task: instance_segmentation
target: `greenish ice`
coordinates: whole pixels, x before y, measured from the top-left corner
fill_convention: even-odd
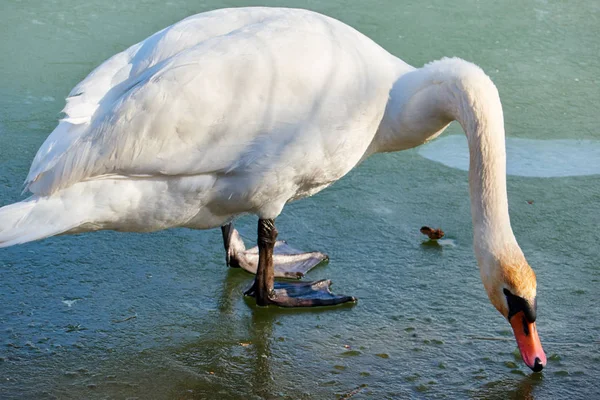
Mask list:
[[[481,283],[474,255],[466,166],[468,154],[461,128],[455,123],[440,138],[421,148],[371,157],[336,184],[313,197],[288,205],[278,220],[279,236],[300,249],[326,251],[331,261],[310,272],[306,279],[333,279],[335,292],[359,297],[357,305],[305,310],[261,309],[242,295],[254,277],[243,271],[226,268],[220,230],[200,231],[177,229],[145,234],[107,232],[59,237],[0,250],[0,399],[419,399],[423,398],[522,399],[600,399],[600,74],[600,2],[591,0],[419,1],[263,0],[260,5],[308,8],[347,22],[411,65],[418,66],[445,56],[458,56],[480,65],[497,84],[504,107],[508,154],[508,192],[513,230],[538,279],[538,329],[549,363],[541,373],[533,373],[521,362],[510,326],[490,304]],[[103,60],[186,16],[212,9],[260,4],[249,0],[138,0],[0,0],[0,206],[22,199],[21,188],[36,150],[55,126],[69,90]],[[248,245],[256,240],[256,216],[245,216],[235,222]],[[424,225],[443,228],[448,238],[437,245],[428,243],[418,229]]]

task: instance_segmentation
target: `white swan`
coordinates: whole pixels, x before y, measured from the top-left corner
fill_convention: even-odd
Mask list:
[[[474,231],[474,247],[483,283],[493,305],[511,322],[524,362],[536,372],[547,363],[535,327],[536,279],[513,235],[509,219],[506,188],[503,110],[494,84],[477,66],[459,59],[442,59],[417,70],[393,56],[356,30],[334,19],[306,10],[259,8],[223,9],[193,16],[163,30],[107,60],[71,91],[64,111],[66,115],[38,151],[24,186],[34,195],[22,202],[0,208],[0,248],[56,235],[106,229],[125,231],[151,231],[173,227],[204,229],[222,226],[229,262],[254,265],[258,270],[254,285],[249,291],[261,305],[305,306],[346,302],[354,298],[330,294],[327,282],[288,284],[274,283],[274,269],[286,257],[304,263],[307,257],[275,244],[276,230],[273,222],[288,202],[315,194],[339,179],[371,154],[413,148],[438,136],[452,120],[457,120],[465,131],[470,151],[469,181]],[[258,249],[247,251],[228,222],[241,213],[259,215]]]

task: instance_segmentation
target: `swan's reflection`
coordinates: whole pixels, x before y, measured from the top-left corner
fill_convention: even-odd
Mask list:
[[[246,369],[249,374],[249,382],[252,389],[252,394],[265,398],[270,396],[273,391],[273,377],[270,363],[271,355],[270,345],[273,334],[273,325],[277,318],[272,308],[261,308],[254,306],[252,301],[248,301],[249,306],[253,308],[249,323],[245,324],[247,341],[235,344],[247,349],[246,353],[248,365]],[[223,285],[218,307],[221,315],[231,315],[235,313],[234,307],[239,301],[244,291],[252,284],[252,276],[239,270],[230,270],[227,276],[223,281]],[[240,332],[239,320],[228,318],[217,318],[219,325],[224,321],[232,321],[232,330],[238,333],[230,332],[234,337],[239,336]]]
[[[268,398],[274,391],[273,383],[275,380],[273,376],[270,363],[271,357],[271,350],[270,346],[273,335],[273,325],[276,319],[275,315],[263,309],[258,309],[253,311],[250,333],[252,344],[254,363],[254,368],[252,368],[252,380],[253,394],[257,395],[263,398]]]
[[[176,349],[167,357],[174,358],[176,369],[193,371],[189,379],[181,380],[172,394],[177,395],[185,392],[188,397],[201,399],[210,398],[228,399],[253,397],[270,398],[275,391],[271,362],[271,344],[274,324],[278,317],[273,308],[260,308],[253,306],[253,301],[246,301],[252,309],[249,314],[240,300],[245,289],[252,284],[252,276],[240,270],[229,270],[223,282],[220,293],[217,293],[217,314],[213,313],[207,315],[200,321],[197,330],[202,332],[201,337],[192,343]]]
[[[179,320],[168,318],[176,324],[155,325],[151,328],[162,330],[160,338],[168,337],[162,343],[134,353],[126,351],[112,354],[107,361],[98,363],[98,355],[92,352],[89,359],[76,362],[77,367],[85,367],[85,373],[59,377],[50,391],[62,397],[66,392],[80,398],[88,398],[92,386],[95,394],[107,397],[171,398],[204,399],[277,398],[288,389],[281,385],[293,381],[293,377],[286,377],[287,368],[282,368],[277,364],[282,361],[273,355],[274,337],[280,320],[291,314],[345,312],[351,312],[351,307],[292,310],[273,307],[263,308],[256,307],[252,298],[244,300],[243,293],[252,282],[253,277],[245,272],[233,269],[223,273],[222,286],[213,289],[209,297],[217,301],[211,310],[210,304],[192,309],[196,316]],[[294,318],[294,324],[300,325],[302,318]],[[182,345],[179,334],[186,335]],[[180,342],[173,345],[168,344],[172,339]]]
[[[535,400],[535,388],[543,382],[543,374],[539,373],[532,373],[523,377],[512,377],[490,382],[474,390],[473,398],[478,399],[508,399],[531,400]]]

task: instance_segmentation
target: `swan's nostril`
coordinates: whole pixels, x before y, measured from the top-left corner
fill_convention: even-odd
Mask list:
[[[542,370],[544,367],[544,366],[541,361],[539,357],[537,357],[536,356],[534,365],[531,369],[535,372],[538,372]]]

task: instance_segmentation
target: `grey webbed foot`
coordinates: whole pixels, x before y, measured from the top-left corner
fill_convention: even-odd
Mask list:
[[[277,241],[274,246],[273,254],[274,276],[278,278],[300,279],[309,271],[316,266],[324,261],[328,260],[328,256],[320,252],[303,252],[292,247],[284,241]],[[228,266],[241,268],[253,274],[257,272],[259,258],[258,245],[250,249],[246,249],[244,242],[238,232],[231,223],[222,227],[223,236],[226,253],[226,261]]]
[[[329,289],[332,281],[326,280],[311,282],[275,282],[275,251],[278,243],[280,248],[289,253],[289,246],[276,240],[278,235],[274,219],[259,219],[257,232],[258,240],[258,260],[257,271],[252,287],[245,294],[256,298],[256,304],[260,306],[277,305],[283,307],[303,307],[328,306],[357,301],[355,297],[334,295]],[[234,234],[229,232],[231,238]],[[296,260],[292,263],[299,264]]]
[[[330,306],[350,302],[357,302],[356,298],[352,296],[335,295],[330,290],[331,280],[321,280],[312,282],[274,282],[274,286],[272,291],[268,296],[267,303],[276,305],[282,307],[303,307]],[[254,285],[244,293],[248,296],[257,297],[255,286]]]

